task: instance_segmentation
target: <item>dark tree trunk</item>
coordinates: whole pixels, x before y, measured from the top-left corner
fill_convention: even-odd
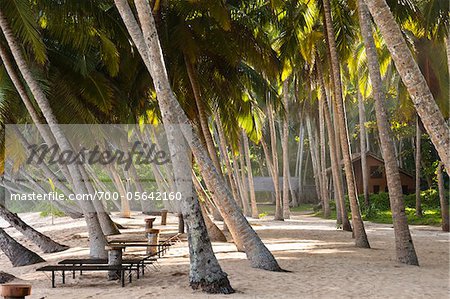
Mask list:
[[[324,10],[331,61],[331,68],[334,85],[334,96],[335,94],[334,104],[337,109],[337,117],[339,129],[339,134],[341,145],[342,154],[344,162],[344,168],[351,211],[353,229],[355,240],[355,246],[363,248],[370,248],[369,242],[367,236],[361,216],[360,209],[356,192],[354,173],[351,154],[345,109],[342,91],[340,66],[334,32],[330,4],[330,0],[323,0]]]
[[[44,253],[51,253],[63,251],[68,249],[70,247],[57,243],[47,236],[37,231],[33,228],[25,223],[23,220],[18,217],[18,215],[7,210],[4,206],[0,205],[0,217],[7,221],[11,225],[39,247]]]
[[[400,175],[394,151],[394,144],[386,107],[384,89],[379,68],[378,57],[372,33],[370,19],[370,15],[364,0],[359,0],[359,8],[360,26],[366,49],[370,79],[372,83],[375,103],[375,109],[378,129],[381,142],[380,145],[385,165],[385,170],[393,221],[395,240],[397,258],[400,262],[412,265],[419,265],[412,238],[409,231],[403,198]]]
[[[10,274],[0,271],[0,284],[3,284],[11,281],[15,279],[16,277]]]
[[[416,138],[415,159],[415,174],[416,196],[416,215],[420,217],[422,216],[421,194],[420,196],[421,188],[420,190],[421,184],[420,185],[421,179],[421,137],[420,118],[417,114],[416,119]]]
[[[446,232],[450,232],[449,215],[449,206],[448,199],[445,195],[444,181],[443,176],[443,164],[441,161],[438,166],[437,172],[438,184],[440,203],[441,209],[442,225],[442,230]]]
[[[8,258],[14,267],[30,265],[42,262],[45,262],[45,260],[39,256],[39,255],[23,246],[7,234],[4,230],[0,228],[0,248],[5,254]]]

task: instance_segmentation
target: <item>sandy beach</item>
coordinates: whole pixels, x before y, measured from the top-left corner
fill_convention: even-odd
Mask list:
[[[232,295],[208,295],[192,290],[188,284],[189,257],[186,241],[176,244],[169,253],[158,261],[159,271],[147,269],[145,277],[128,284],[123,288],[116,282],[107,281],[105,272],[87,273],[74,279],[68,277],[65,285],[61,285],[61,278],[57,277],[57,287],[53,289],[48,275],[34,270],[47,264],[55,264],[63,258],[76,257],[86,257],[88,253],[87,240],[83,220],[74,220],[66,217],[54,219],[54,225],[50,218],[42,218],[37,214],[26,214],[20,215],[26,222],[58,241],[72,247],[68,251],[52,254],[40,254],[48,262],[25,267],[13,268],[4,254],[0,253],[0,269],[19,278],[14,282],[24,282],[32,285],[32,298],[138,298],[250,298],[435,298],[449,298],[449,234],[441,232],[438,227],[422,226],[411,226],[412,235],[421,267],[403,265],[396,262],[393,231],[392,225],[366,223],[366,228],[372,249],[359,249],[354,247],[351,233],[336,230],[334,221],[317,218],[305,213],[294,213],[290,220],[279,222],[273,221],[270,216],[257,220],[250,220],[253,226],[284,269],[291,271],[287,273],[275,273],[250,268],[244,253],[238,253],[232,243],[214,243],[214,249],[222,267],[228,274],[232,285],[237,292]],[[143,229],[144,216],[137,213],[130,219],[122,219],[114,216],[115,221],[128,227],[123,233],[140,233]],[[7,232],[31,248],[39,251],[32,243],[26,240],[14,228],[6,228]],[[163,229],[165,233],[175,232],[177,228],[176,217],[170,216],[166,227],[155,226]],[[0,226],[8,227],[6,223],[0,221]],[[130,250],[125,254],[139,254]]]

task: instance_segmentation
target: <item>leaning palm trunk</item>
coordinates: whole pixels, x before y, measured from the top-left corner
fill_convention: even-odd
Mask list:
[[[169,82],[155,25],[150,7],[145,0],[137,0],[139,16],[143,29],[143,35],[126,0],[115,0],[115,3],[128,30],[153,79],[161,112],[164,118],[169,121],[176,121],[182,124],[183,134],[188,137],[192,131],[183,126],[193,128],[172,91]],[[196,160],[209,190],[215,192],[220,202],[219,208],[222,215],[226,215],[225,220],[234,239],[240,238],[245,246],[246,253],[253,267],[280,272],[281,269],[273,256],[244,217],[238,207],[225,183],[215,168],[200,140],[196,131],[191,138],[187,138]],[[218,270],[213,273],[221,274],[217,279],[223,280],[223,272]],[[205,271],[209,271],[210,267],[206,267]],[[215,282],[211,278],[209,282]]]
[[[315,186],[317,195],[322,206],[322,208],[324,207],[322,194],[321,189],[322,184],[321,179],[319,175],[320,171],[318,167],[317,155],[318,151],[312,129],[311,119],[310,119],[309,115],[307,115],[306,120],[306,124],[308,136],[309,146],[310,153],[312,166],[314,179],[315,181]]]
[[[254,182],[253,177],[251,159],[250,155],[249,142],[248,137],[244,131],[242,131],[243,144],[244,148],[247,170],[248,182],[250,194],[251,214],[252,218],[256,218],[255,219],[259,218],[259,216],[256,198]]]
[[[243,192],[244,188],[243,187],[243,183],[241,179],[240,180],[239,169],[239,164],[234,154],[232,154],[233,164],[233,169],[234,175],[236,179],[236,183],[239,195],[239,200],[237,203],[240,208],[244,209],[244,201],[245,201]]]
[[[370,208],[369,198],[368,181],[369,174],[368,173],[367,160],[366,137],[366,133],[365,124],[366,120],[365,113],[363,97],[358,87],[357,94],[358,92],[358,110],[359,114],[360,140],[360,144],[361,166],[363,186],[363,192],[365,204],[366,208]]]
[[[385,43],[391,54],[397,70],[411,97],[417,112],[439,155],[446,168],[447,172],[450,173],[450,136],[450,131],[445,121],[443,116],[436,103],[424,77],[422,74],[409,49],[401,31],[392,14],[385,0],[365,0],[372,16],[383,37]]]
[[[420,194],[421,188],[420,190],[421,184],[421,136],[420,119],[418,115],[416,118],[416,137],[415,158],[415,184],[416,188],[415,192],[416,198],[416,215],[418,216],[422,216],[421,196]]]
[[[120,217],[125,218],[130,218],[131,216],[131,212],[129,202],[127,198],[127,192],[124,185],[119,173],[119,172],[115,165],[108,165],[108,168],[107,168],[112,179],[116,189],[120,195],[121,200],[119,201],[121,202]]]
[[[193,62],[192,62],[190,57],[186,53],[184,59],[188,75],[191,85],[197,107],[198,115],[200,122],[201,127],[201,131],[205,139],[207,149],[212,161],[218,172],[221,174],[221,168],[212,136],[209,127],[208,122],[208,118],[205,109],[205,105],[202,100],[200,88],[198,81],[197,74],[194,68]]]
[[[320,174],[322,181],[322,196],[324,205],[323,207],[324,217],[327,218],[330,216],[330,207],[327,184],[326,167],[326,149],[325,145],[326,141],[325,133],[324,120],[324,100],[319,101],[319,114],[320,148]]]
[[[17,278],[16,277],[8,273],[1,271],[0,272],[0,284],[4,284],[13,280]]]
[[[251,216],[251,211],[249,197],[249,183],[245,172],[246,164],[245,166],[244,156],[245,156],[242,139],[240,139],[239,142],[239,161],[241,177],[241,190],[243,209],[244,215],[249,216]]]
[[[223,129],[223,127],[219,115],[216,115],[215,118],[217,124],[217,128],[219,143],[218,141],[222,154],[222,158],[223,158],[225,162],[226,170],[230,186],[232,191],[233,197],[237,202],[240,202],[240,196],[238,190],[236,179],[234,175],[233,170],[228,154],[225,136]]]
[[[333,75],[335,100],[334,103],[337,109],[338,116],[337,114],[339,128],[339,132],[346,179],[352,217],[353,230],[355,239],[355,244],[357,247],[370,248],[363,222],[361,216],[360,209],[356,192],[352,161],[347,126],[346,116],[342,94],[340,67],[335,38],[332,20],[330,4],[330,0],[324,0],[323,2],[328,38],[331,61],[331,67]]]
[[[8,223],[24,235],[29,240],[36,244],[44,253],[49,253],[60,252],[68,249],[68,246],[57,243],[47,236],[39,232],[30,226],[25,223],[18,215],[13,213],[8,210],[2,205],[0,205],[0,217],[7,221]]]
[[[342,229],[346,231],[352,231],[350,223],[348,219],[347,211],[344,200],[344,195],[343,184],[341,175],[341,169],[338,157],[335,133],[331,118],[327,95],[325,89],[321,67],[320,63],[317,64],[317,70],[321,92],[324,103],[324,116],[329,138],[329,145],[332,175],[335,194],[336,207],[337,211],[341,216],[341,220],[340,224],[338,219],[337,225],[342,224]]]
[[[394,153],[394,146],[387,114],[386,107],[384,102],[385,98],[379,66],[377,52],[373,38],[369,12],[363,0],[359,0],[360,26],[366,49],[369,73],[372,84],[375,103],[375,109],[379,134],[381,142],[381,148],[385,166],[385,170],[393,221],[395,238],[397,259],[401,262],[412,265],[418,265],[418,261],[409,229],[404,204],[400,176]]]
[[[448,232],[450,231],[449,209],[448,199],[445,195],[445,191],[443,175],[443,163],[441,162],[440,161],[437,170],[437,174],[438,184],[440,203],[441,211],[441,215],[442,221],[441,226],[443,231]]]
[[[61,130],[50,106],[46,96],[36,80],[34,78],[11,29],[2,11],[0,9],[0,27],[10,48],[15,61],[19,70],[28,86],[45,118],[54,137],[56,143],[59,147],[61,151],[73,152],[73,149]],[[82,201],[81,204],[83,210],[89,233],[90,249],[90,253],[92,257],[101,258],[106,258],[106,253],[105,247],[106,243],[106,239],[102,232],[97,216],[91,202],[86,201]],[[68,178],[71,178],[76,194],[87,194],[87,190],[83,183],[82,177],[76,165],[67,165],[70,174]]]
[[[208,195],[203,188],[194,173],[192,171],[192,179],[195,191],[199,199],[200,206],[202,211],[202,215],[205,223],[209,238],[213,242],[228,242],[225,236],[221,230],[215,224],[209,217],[205,205],[209,200]],[[200,201],[201,197],[204,201]]]
[[[46,261],[39,256],[39,255],[23,246],[11,237],[0,227],[0,248],[5,254],[8,258],[14,267],[30,265]]]
[[[298,167],[298,171],[296,171],[296,176],[298,176],[298,203],[302,202],[303,194],[302,173],[303,167],[304,147],[304,141],[305,131],[302,119],[303,119],[301,114],[300,123],[300,130],[299,134],[300,138],[299,141],[299,148]]]
[[[289,122],[288,115],[289,109],[288,111],[289,97],[289,83],[287,78],[283,83],[283,102],[285,111],[284,116],[283,122],[282,139],[282,144],[283,166],[283,219],[290,219],[289,198],[289,190],[290,192],[289,185],[290,178],[289,171],[289,154],[288,150]]]
[[[275,127],[274,116],[274,112],[271,104],[269,103],[267,107],[267,114],[269,126],[271,152],[272,158],[272,166],[273,176],[275,195],[275,215],[274,220],[284,220],[283,215],[282,205],[280,193],[279,180],[279,172],[278,159],[277,144],[276,140],[277,140]]]
[[[116,224],[112,220],[108,214],[105,210],[103,203],[99,200],[94,199],[92,202],[95,210],[97,212],[97,216],[102,230],[105,236],[117,235],[121,233],[120,232]],[[82,176],[89,194],[95,194],[95,190],[90,180],[84,167],[79,167]]]

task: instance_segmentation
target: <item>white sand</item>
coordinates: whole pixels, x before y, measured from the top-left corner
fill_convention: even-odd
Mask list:
[[[250,220],[254,227],[274,254],[283,268],[292,271],[291,273],[275,273],[251,268],[244,254],[236,252],[234,245],[217,243],[213,246],[223,268],[228,274],[232,285],[237,292],[232,295],[208,295],[190,289],[188,285],[189,262],[186,242],[177,245],[163,258],[159,262],[162,268],[159,272],[147,270],[145,277],[121,288],[118,282],[107,282],[105,273],[87,273],[74,279],[69,274],[66,280],[66,285],[61,285],[61,279],[57,277],[57,288],[52,289],[49,278],[41,272],[35,272],[35,268],[54,263],[66,257],[83,257],[88,254],[86,234],[83,221],[66,218],[56,218],[53,226],[49,218],[41,218],[36,214],[27,214],[22,216],[25,221],[58,241],[71,246],[70,250],[61,253],[41,255],[49,262],[26,267],[12,268],[4,253],[0,253],[0,270],[13,274],[33,286],[31,298],[157,298],[230,298],[434,298],[450,298],[449,247],[449,234],[443,233],[437,227],[421,226],[412,226],[411,230],[421,266],[417,267],[399,264],[395,260],[394,240],[392,226],[379,224],[365,223],[372,250],[354,248],[351,233],[335,230],[334,221],[297,214],[290,220],[283,222],[276,222],[267,217],[262,220]],[[122,232],[138,232],[142,230],[144,216],[135,214],[132,219],[114,219],[120,223],[133,226],[133,230],[126,230]],[[11,227],[5,230],[34,250],[40,251]],[[169,217],[169,226],[160,228],[176,232],[176,217]],[[8,225],[0,221],[0,226],[6,227]]]

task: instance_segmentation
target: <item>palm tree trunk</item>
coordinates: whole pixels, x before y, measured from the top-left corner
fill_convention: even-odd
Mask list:
[[[212,136],[209,127],[208,122],[208,118],[206,114],[205,107],[201,96],[200,87],[198,83],[198,79],[195,71],[194,66],[190,58],[184,53],[184,59],[188,75],[191,85],[197,107],[199,120],[200,120],[201,130],[203,133],[208,151],[209,154],[219,174],[222,174],[221,168]]]
[[[394,145],[390,126],[385,105],[385,96],[379,66],[377,52],[373,38],[369,12],[363,0],[359,0],[360,26],[366,49],[370,79],[372,84],[375,103],[375,110],[379,134],[381,142],[381,148],[385,166],[385,170],[393,221],[397,258],[400,262],[412,265],[418,265],[418,261],[409,229],[406,216],[399,171],[394,153]]]
[[[316,153],[317,155],[318,150],[312,130],[312,126],[310,117],[307,114],[306,119],[306,124],[308,136],[309,143],[309,147],[311,159],[315,184],[316,192],[322,207],[322,209],[324,208],[321,185],[320,171],[318,168],[318,163]]]
[[[249,183],[246,176],[245,169],[245,165],[244,156],[245,156],[243,143],[241,139],[239,141],[239,160],[241,177],[240,178],[242,183],[241,185],[242,189],[241,190],[242,200],[244,215],[249,216],[251,216],[251,212],[249,198],[249,189],[248,187]]]
[[[192,180],[194,184],[194,188],[198,199],[199,197],[199,202],[202,212],[202,214],[210,240],[213,242],[227,242],[227,239],[223,233],[217,226],[209,217],[205,205],[209,200],[208,196],[195,175],[192,171]],[[203,202],[200,201],[200,198],[202,198]]]
[[[280,193],[279,180],[278,156],[277,149],[276,134],[274,118],[274,112],[271,104],[269,103],[267,107],[267,114],[269,126],[270,140],[271,145],[272,165],[273,176],[274,180],[275,200],[275,215],[274,219],[280,221],[284,220],[283,215],[282,205]]]
[[[233,164],[232,163],[233,167],[234,176],[236,179],[236,183],[239,195],[238,199],[240,200],[237,202],[238,206],[242,209],[244,208],[244,204],[245,198],[244,199],[245,194],[243,193],[244,191],[243,183],[241,179],[240,180],[239,169],[239,164],[234,154],[232,154]]]
[[[285,110],[283,122],[282,141],[283,168],[283,219],[290,219],[289,198],[289,182],[290,178],[289,171],[289,154],[288,150],[289,142],[288,138],[289,136],[289,90],[289,82],[287,78],[283,83],[283,100]]]
[[[320,161],[320,173],[322,180],[322,196],[324,204],[324,217],[326,218],[330,217],[330,207],[327,184],[326,165],[326,148],[325,146],[326,140],[324,122],[324,100],[319,101],[319,114],[320,148],[320,154],[321,152]]]
[[[416,193],[415,191],[416,197],[416,210],[415,214],[420,217],[422,216],[421,198],[420,194],[421,190],[421,137],[420,119],[418,115],[416,118],[416,135],[415,158],[415,177]]]
[[[109,172],[117,191],[120,195],[121,201],[120,217],[125,218],[131,218],[131,212],[129,202],[127,198],[127,191],[126,191],[119,173],[115,165],[111,164],[108,167]]]
[[[448,69],[448,74],[450,79],[450,34],[450,32],[447,38],[445,38],[446,46],[447,59]],[[450,94],[450,80],[449,81],[449,90],[448,88]]]
[[[27,84],[46,120],[57,144],[62,151],[73,152],[72,147],[60,128],[47,99],[42,89],[34,78],[28,65],[22,54],[21,50],[9,25],[7,20],[0,9],[0,27],[10,48],[12,54],[19,70],[23,78]],[[90,251],[92,257],[102,258],[106,257],[106,252],[105,247],[106,243],[106,239],[102,232],[99,222],[94,209],[92,203],[87,201],[82,201],[81,204],[83,210],[89,233]],[[75,189],[76,194],[88,194],[83,182],[81,175],[76,165],[68,165],[68,169]]]
[[[349,198],[352,217],[353,230],[355,239],[355,246],[363,248],[370,248],[361,215],[356,192],[352,161],[347,126],[346,116],[342,94],[341,78],[340,73],[340,67],[336,45],[331,13],[330,2],[329,0],[323,0],[328,39],[331,58],[331,63],[334,83],[335,99],[334,104],[337,106],[339,131],[342,152],[344,163],[344,167],[348,189],[347,191]]]
[[[103,204],[100,200],[93,200],[92,202],[97,213],[97,216],[102,230],[105,236],[117,235],[121,233],[120,232],[116,224],[112,220],[108,214],[105,210]],[[79,167],[81,173],[86,186],[88,190],[89,194],[95,194],[94,188],[90,180],[84,167]]]
[[[8,273],[6,273],[2,271],[0,271],[0,284],[4,284],[13,280],[17,278],[16,277]]]
[[[342,167],[341,169],[342,160],[341,149],[339,135],[339,129],[337,117],[336,108],[333,104],[332,99],[331,93],[329,99],[330,118],[332,114],[332,117],[336,148],[336,152],[338,164],[340,168],[338,173],[339,179],[342,185],[342,191],[343,197],[345,194],[345,190],[343,176]],[[336,201],[337,213],[337,226],[343,225],[343,221],[345,221],[344,217],[341,211],[343,210],[347,211],[345,203],[345,199],[346,198],[342,197],[342,201]]]
[[[222,215],[226,215],[225,220],[234,239],[241,238],[245,248],[247,256],[253,267],[274,271],[281,271],[281,269],[273,256],[250,225],[239,209],[230,192],[214,165],[200,141],[197,133],[190,123],[172,91],[170,86],[154,21],[149,7],[145,0],[136,0],[140,20],[143,27],[143,34],[141,31],[126,0],[115,0],[116,5],[127,28],[152,77],[158,97],[158,101],[163,118],[170,123],[180,123],[184,134],[191,148],[209,190],[215,192],[220,202],[219,208]],[[192,134],[192,138],[188,138]]]
[[[225,160],[225,164],[228,178],[231,188],[233,196],[233,197],[237,202],[241,202],[240,196],[238,190],[236,179],[237,179],[234,175],[233,170],[228,154],[225,136],[223,129],[222,123],[219,115],[216,115],[215,119],[217,124],[217,129],[219,137],[219,143],[221,150],[223,154],[223,159]]]
[[[404,39],[403,35],[390,10],[385,0],[365,0],[366,3],[374,20],[382,35],[386,45],[390,52],[397,70],[411,97],[417,112],[439,155],[446,168],[447,172],[450,173],[450,136],[450,131],[445,121],[443,116],[436,103],[424,77],[413,57]]]
[[[192,192],[194,196],[191,200],[184,200],[183,205],[183,217],[188,233],[188,240],[190,256],[190,275],[189,273],[190,286],[194,289],[200,289],[205,292],[210,293],[215,293],[230,294],[234,292],[227,277],[226,273],[222,271],[221,267],[216,258],[213,251],[205,220],[203,216],[201,207],[195,192]]]
[[[443,231],[448,232],[450,231],[449,209],[449,206],[448,199],[445,194],[444,180],[443,175],[443,163],[441,162],[440,161],[437,169],[437,173],[438,185],[440,202],[441,214],[442,221],[441,226]]]
[[[275,186],[277,178],[274,172],[274,169],[272,163],[272,159],[271,159],[269,151],[268,146],[264,138],[264,136],[263,135],[260,141],[263,149],[263,150],[269,174],[272,179],[272,181],[274,188],[274,194],[273,198],[275,203],[277,197],[276,192]]]
[[[296,173],[298,184],[298,200],[297,205],[302,201],[303,193],[302,175],[303,169],[304,148],[304,141],[305,131],[302,118],[301,116],[300,120],[301,124],[300,122],[299,145],[299,151],[298,166],[298,170]]]
[[[136,169],[133,162],[130,164],[129,173],[130,177],[132,180],[136,188],[136,191],[140,193],[138,194],[143,194],[145,190],[144,189],[139,179],[139,177]],[[155,204],[151,201],[147,200],[140,200],[142,209],[143,214],[144,213],[150,213],[156,210]]]
[[[13,213],[8,210],[2,205],[0,205],[0,217],[7,221],[8,223],[20,232],[31,241],[37,245],[44,253],[49,253],[60,252],[68,249],[68,246],[57,243],[47,236],[39,232],[30,226],[25,223],[18,215]]]
[[[358,99],[359,124],[360,130],[360,144],[361,166],[363,186],[363,192],[365,204],[366,208],[370,208],[368,182],[369,176],[367,164],[367,159],[366,136],[366,131],[365,124],[366,120],[364,102],[363,96],[359,90],[359,87],[357,87]]]
[[[335,197],[337,213],[338,215],[340,214],[341,218],[338,217],[337,224],[342,224],[342,229],[346,231],[352,231],[352,229],[349,221],[344,199],[344,192],[341,171],[340,161],[338,157],[336,140],[334,128],[338,128],[332,125],[331,115],[329,103],[325,89],[321,67],[321,63],[317,63],[317,70],[321,92],[324,103],[324,116],[328,134],[329,138],[329,146],[331,165],[332,174],[334,187],[335,191]]]
[[[5,254],[8,258],[14,267],[25,266],[34,264],[46,261],[39,256],[39,255],[23,246],[11,237],[0,227],[0,248]]]
[[[246,161],[247,166],[248,178],[249,189],[250,193],[251,213],[252,218],[258,219],[259,217],[254,184],[252,169],[251,159],[250,155],[249,142],[248,137],[243,129],[242,133],[243,143]]]

